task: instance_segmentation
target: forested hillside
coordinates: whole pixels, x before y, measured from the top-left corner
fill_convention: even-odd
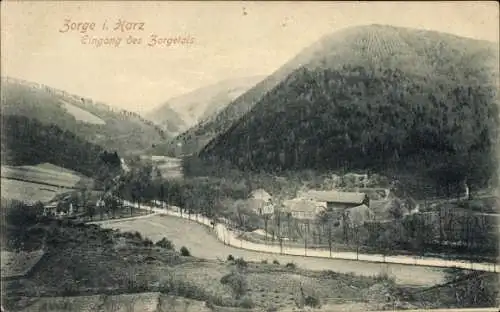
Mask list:
[[[355,27],[323,39],[311,60],[294,71],[284,79],[224,133],[210,142],[200,154],[202,157],[228,160],[242,168],[275,171],[294,169],[354,170],[361,169],[383,172],[423,174],[447,191],[451,186],[466,180],[474,187],[481,187],[492,180],[491,173],[496,171],[495,146],[497,142],[498,113],[498,49],[494,44],[439,33],[376,25],[363,27]]]
[[[99,146],[85,141],[69,131],[65,131],[54,125],[46,125],[36,120],[21,116],[17,116],[1,115],[1,155],[2,165],[33,165],[41,163],[49,163],[81,173],[87,176],[99,179],[99,174],[103,173],[103,169],[120,170],[120,161],[117,154],[113,152],[108,152]]]
[[[65,131],[72,132],[78,137],[108,149],[119,151],[121,154],[137,152],[149,148],[153,145],[168,140],[170,136],[151,122],[144,119],[135,113],[115,110],[104,104],[98,103],[45,86],[3,77],[2,82],[2,90],[1,107],[3,115],[23,116],[40,121],[44,126],[53,124]]]
[[[458,81],[462,77],[483,81],[489,73],[482,70],[486,66],[498,66],[498,58],[492,59],[491,55],[497,55],[497,45],[482,41],[458,37],[453,35],[436,32],[380,25],[367,25],[346,28],[325,36],[312,45],[306,48],[276,71],[230,103],[225,109],[205,122],[194,127],[175,138],[174,143],[181,143],[185,154],[198,152],[213,139],[230,128],[232,124],[253,108],[255,104],[262,100],[263,96],[274,88],[293,72],[297,69],[305,66],[311,69],[339,69],[346,65],[369,67],[378,66],[384,68],[399,69],[406,73],[415,74],[427,77],[431,80],[440,79],[449,79]]]
[[[206,123],[210,123],[213,118],[235,99],[252,87],[258,82],[264,78],[260,76],[247,77],[225,80],[215,84],[204,87],[171,99],[146,115],[151,120],[172,133],[176,132],[181,135],[167,144],[163,144],[155,150],[159,153],[174,156],[179,154],[192,152],[189,147],[190,142],[185,142],[183,132],[191,128],[195,129]],[[181,148],[180,144],[187,145]]]

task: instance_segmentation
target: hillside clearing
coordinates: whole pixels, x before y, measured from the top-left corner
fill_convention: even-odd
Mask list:
[[[93,114],[69,103],[63,100],[59,100],[63,105],[64,109],[70,114],[74,116],[77,121],[81,121],[87,123],[103,125],[107,123],[106,122],[100,118]]]
[[[1,181],[1,195],[3,198],[20,201],[33,203],[38,201],[43,202],[48,202],[53,199],[56,195],[65,193],[69,190],[60,188],[53,186],[49,186],[41,184],[31,182],[8,179],[2,177],[0,181]]]
[[[29,166],[6,166],[2,165],[1,170],[1,174],[2,178],[8,178],[35,183],[55,185],[62,187],[71,188],[78,186],[90,185],[92,184],[92,180],[78,173],[61,167],[46,163]]]

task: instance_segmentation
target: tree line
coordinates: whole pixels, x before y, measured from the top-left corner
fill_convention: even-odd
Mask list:
[[[99,175],[104,167],[118,168],[120,161],[115,159],[111,161],[108,152],[99,146],[88,142],[68,130],[64,130],[53,124],[47,125],[42,123],[35,119],[31,119],[23,116],[2,115],[0,116],[2,123],[1,140],[2,163],[13,165],[37,164],[46,162],[79,172],[90,177],[95,177]],[[119,157],[116,153],[112,157]]]

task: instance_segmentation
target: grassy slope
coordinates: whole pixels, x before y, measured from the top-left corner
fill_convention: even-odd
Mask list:
[[[82,102],[80,97],[67,94],[51,88],[30,88],[27,82],[15,81],[8,81],[2,78],[2,114],[23,116],[36,119],[45,124],[54,124],[62,129],[67,130],[88,141],[99,145],[111,150],[116,150],[123,153],[133,150],[142,150],[150,147],[154,143],[162,142],[170,138],[168,134],[160,132],[158,128],[135,113],[114,111],[109,106],[102,104],[93,104],[87,100]],[[82,121],[80,117],[91,117],[101,120],[106,124],[99,124]],[[88,116],[76,116],[72,114],[81,110],[88,112]],[[68,111],[64,103],[72,104],[74,111]]]
[[[241,304],[234,297],[230,287],[218,282],[224,276],[236,270],[243,274],[247,284],[245,298],[250,299],[256,305],[262,307],[268,306],[281,307],[294,306],[301,284],[307,294],[313,295],[327,302],[332,293],[341,301],[360,302],[365,294],[360,292],[382,281],[370,278],[332,273],[311,272],[269,264],[250,263],[244,268],[239,269],[231,262],[223,263],[179,256],[176,252],[158,247],[149,247],[140,236],[101,229],[94,225],[73,224],[63,221],[42,221],[29,229],[25,238],[34,244],[36,240],[45,245],[46,253],[33,271],[27,278],[6,283],[6,306],[20,305],[19,296],[35,297],[107,294],[113,295],[139,292],[158,291],[198,300],[209,301],[218,305],[228,305]],[[396,297],[397,289],[389,282],[384,288]],[[380,302],[378,297],[371,304]]]

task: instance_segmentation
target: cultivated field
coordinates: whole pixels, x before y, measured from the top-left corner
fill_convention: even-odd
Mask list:
[[[1,166],[1,174],[2,178],[7,178],[14,179],[36,183],[45,184],[69,188],[78,187],[86,185],[91,185],[92,180],[80,174],[70,170],[47,163],[43,163],[35,166]]]
[[[178,158],[174,158],[165,156],[151,156],[151,159],[154,165],[154,166],[158,168],[163,178],[183,178],[182,164],[182,160]]]
[[[444,274],[443,269],[403,265],[360,262],[346,260],[311,258],[294,256],[269,254],[243,250],[227,246],[217,240],[213,233],[207,228],[193,222],[179,218],[167,216],[153,216],[150,218],[146,218],[109,224],[102,226],[127,231],[137,231],[154,241],[158,241],[163,237],[168,237],[177,246],[186,246],[191,252],[193,256],[208,259],[226,259],[230,254],[236,257],[241,257],[250,261],[258,261],[267,260],[271,262],[275,259],[282,263],[294,262],[298,267],[310,270],[331,270],[341,273],[353,273],[366,276],[373,276],[385,272],[394,277],[398,283],[413,285],[433,285],[442,281]]]
[[[3,198],[12,199],[23,201],[36,202],[36,201],[47,202],[53,199],[56,195],[72,191],[73,188],[92,187],[94,182],[91,179],[70,170],[47,163],[43,163],[35,166],[1,166],[1,193]]]
[[[68,189],[62,189],[57,187],[51,186],[35,183],[30,182],[8,179],[1,177],[1,195],[3,198],[33,203],[39,201],[43,202],[47,202],[53,199],[56,195],[64,193],[68,191]]]

